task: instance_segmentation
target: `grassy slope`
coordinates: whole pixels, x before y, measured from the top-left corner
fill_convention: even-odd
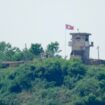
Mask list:
[[[0,105],[105,105],[105,92],[104,94],[105,88],[105,66],[103,65],[96,66],[92,65],[92,66],[82,64],[80,61],[76,60],[72,60],[68,61],[61,59],[45,59],[47,60],[39,61],[35,61],[22,65],[18,67],[12,68],[0,69]]]

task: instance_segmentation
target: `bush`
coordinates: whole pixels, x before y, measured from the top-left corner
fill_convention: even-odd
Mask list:
[[[105,93],[104,95],[105,87],[105,70],[105,66],[103,65],[104,66],[99,65],[98,68],[96,66],[92,65],[85,65],[79,60],[74,59],[72,60],[66,60],[59,58],[51,58],[49,59],[37,60],[29,62],[28,62],[17,67],[6,68],[4,69],[0,69],[0,105],[35,105],[33,104],[40,105],[104,105],[105,103]]]

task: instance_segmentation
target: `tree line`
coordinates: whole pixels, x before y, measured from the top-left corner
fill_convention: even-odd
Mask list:
[[[9,43],[7,43],[3,41],[4,42],[0,42],[0,61],[14,61],[29,60],[34,60],[32,59],[37,58],[52,57],[60,57],[59,52],[60,52],[59,48],[59,44],[56,40],[56,42],[52,42],[48,44],[46,49],[44,51],[44,49],[41,44],[37,43],[32,43],[30,47],[30,48],[25,47],[25,48],[21,50],[17,47],[11,47],[13,46]]]

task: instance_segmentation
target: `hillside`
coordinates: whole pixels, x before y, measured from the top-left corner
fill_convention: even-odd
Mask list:
[[[17,67],[1,68],[0,71],[0,105],[105,105],[105,65],[100,65],[96,66],[93,65],[89,66],[82,64],[80,60],[66,60],[59,58],[50,58],[52,59],[48,59],[33,61],[29,63],[23,64]]]

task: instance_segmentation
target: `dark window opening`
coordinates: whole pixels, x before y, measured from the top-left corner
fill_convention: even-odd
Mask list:
[[[76,37],[77,40],[80,40],[80,37]]]
[[[85,41],[89,41],[88,35],[87,37],[86,35]]]

